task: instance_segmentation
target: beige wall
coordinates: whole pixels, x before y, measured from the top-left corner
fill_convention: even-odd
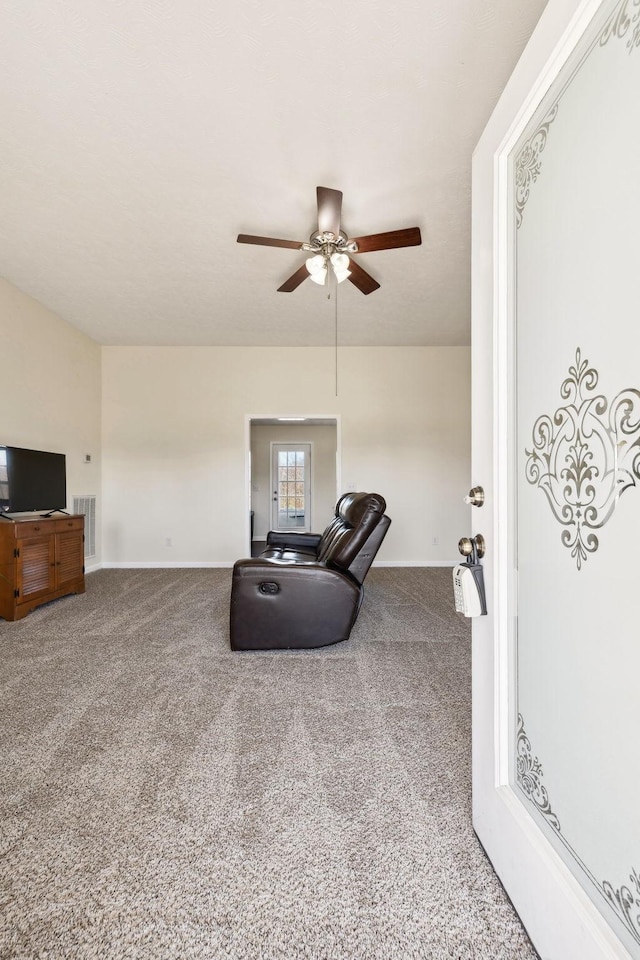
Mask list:
[[[248,416],[324,415],[341,417],[341,487],[378,491],[385,496],[393,523],[378,559],[388,563],[429,563],[455,560],[457,539],[467,532],[468,512],[461,500],[469,485],[470,356],[468,348],[341,348],[339,356],[339,396],[335,396],[334,351],[330,348],[101,348],[46,308],[6,282],[0,280],[0,332],[11,349],[0,380],[0,442],[66,453],[68,495],[98,495],[97,562],[132,564],[229,564],[248,553]]]
[[[337,447],[337,424],[291,424],[267,425],[253,423],[251,427],[251,455],[252,507],[255,511],[254,530],[254,539],[265,538],[268,530],[272,528],[271,443],[311,443],[311,498],[310,511],[311,529],[315,532],[321,532],[333,517],[337,495],[336,459]]]
[[[470,410],[470,353],[468,348],[341,348],[339,356],[339,396],[335,396],[334,354],[331,348],[104,347],[103,355],[103,425],[104,561],[114,564],[227,564],[247,554],[249,486],[247,468],[248,416],[340,415],[342,430],[342,487],[376,491],[385,496],[393,523],[378,558],[387,563],[423,563],[455,560],[458,537],[468,532],[468,509],[461,500],[469,488]]]
[[[96,494],[97,498],[97,564],[100,560],[101,408],[101,363],[99,346],[42,305],[7,282],[0,279],[0,335],[6,350],[0,381],[0,443],[66,454],[68,508],[74,495]],[[85,465],[83,456],[91,453],[92,462]]]

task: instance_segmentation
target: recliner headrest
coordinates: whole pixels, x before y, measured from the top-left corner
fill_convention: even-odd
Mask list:
[[[386,503],[383,497],[375,493],[355,492],[344,494],[339,500],[337,506],[337,515],[350,526],[354,527],[360,524],[365,513],[384,514],[386,507]]]

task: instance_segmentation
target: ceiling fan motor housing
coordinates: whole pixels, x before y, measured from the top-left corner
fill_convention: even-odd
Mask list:
[[[311,234],[309,242],[302,245],[302,249],[307,252],[317,252],[329,257],[335,252],[344,253],[358,253],[358,246],[356,242],[349,240],[348,236],[341,230],[337,238],[333,233],[317,231]]]

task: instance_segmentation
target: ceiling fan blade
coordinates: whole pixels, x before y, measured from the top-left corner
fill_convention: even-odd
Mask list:
[[[318,223],[318,231],[321,233],[331,233],[336,239],[339,235],[340,229],[342,200],[343,195],[341,191],[329,188],[318,186],[317,191]]]
[[[278,288],[278,292],[291,292],[297,288],[302,282],[310,276],[305,263],[290,277]]]
[[[380,288],[380,284],[351,258],[349,264],[350,275],[348,278],[365,296]]]
[[[300,250],[303,242],[248,235],[240,234],[237,238],[237,242],[244,243],[286,248]]]
[[[359,253],[418,245],[422,244],[420,229],[417,227],[408,228],[355,238],[350,238],[357,243]]]

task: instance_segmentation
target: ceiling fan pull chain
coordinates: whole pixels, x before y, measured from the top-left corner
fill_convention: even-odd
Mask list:
[[[338,398],[338,285],[336,280],[335,305],[335,394]]]

